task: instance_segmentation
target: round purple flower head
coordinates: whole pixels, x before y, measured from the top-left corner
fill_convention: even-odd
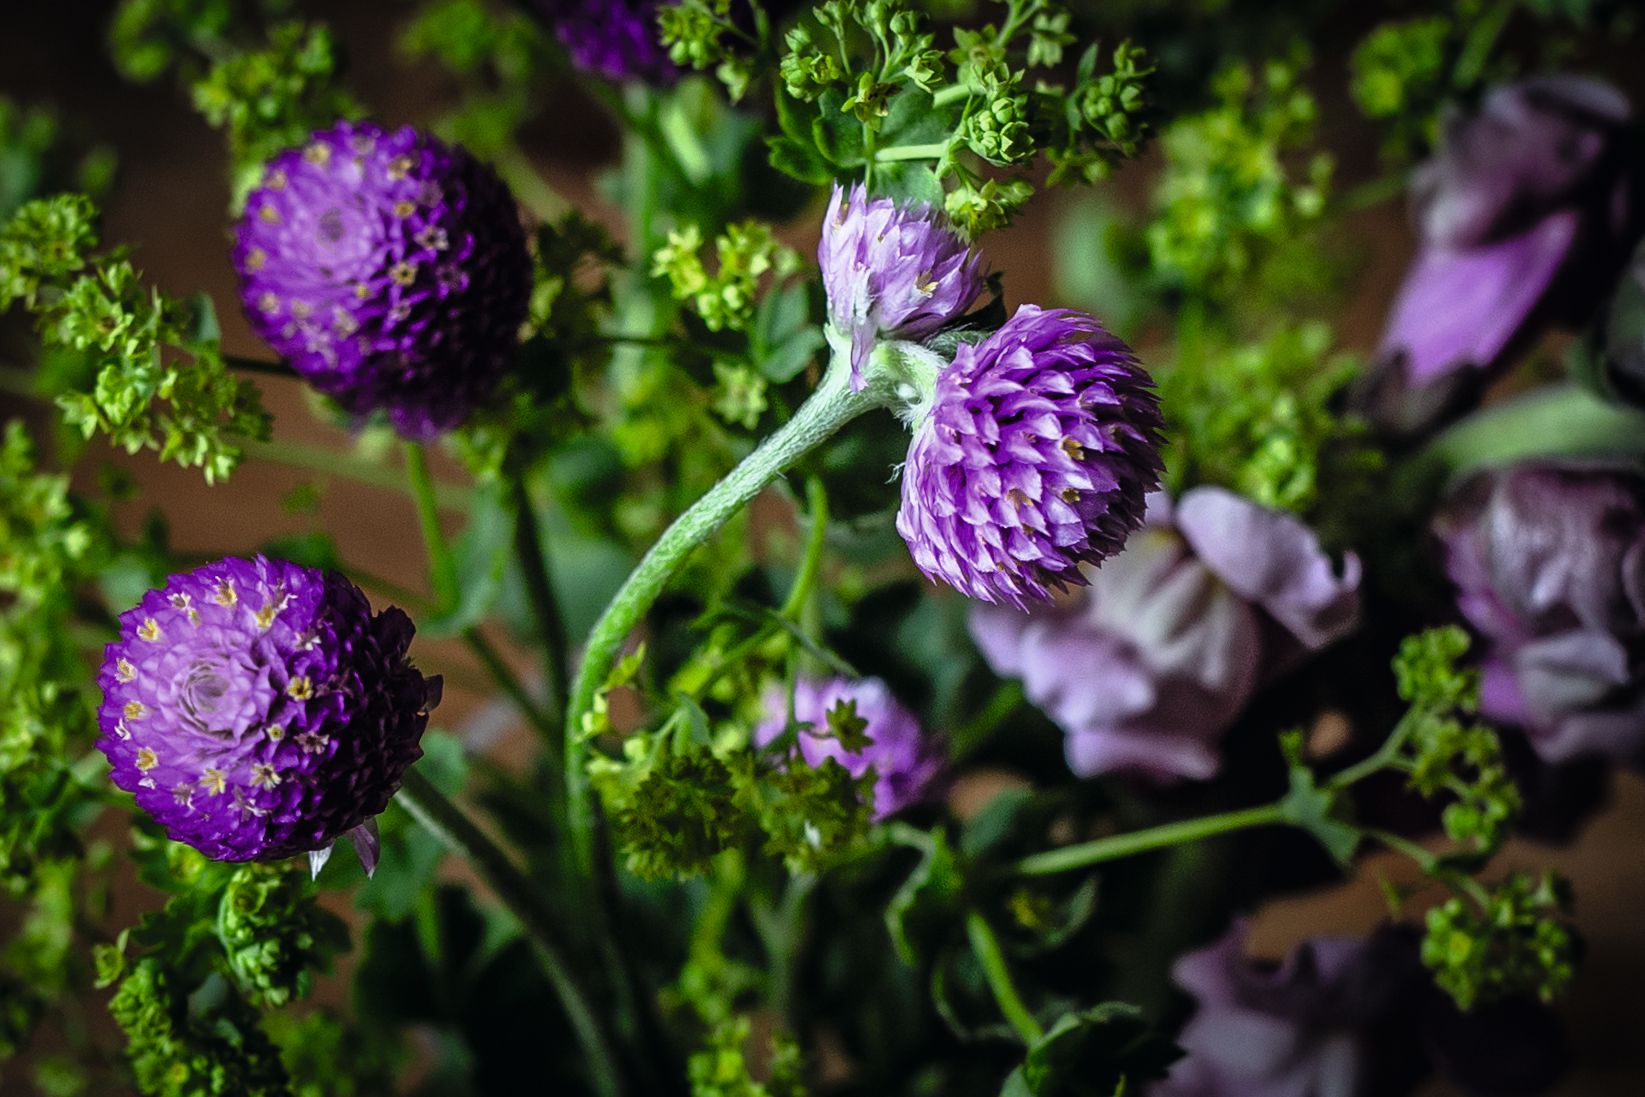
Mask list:
[[[369,871],[375,865],[375,836],[368,824],[387,804],[406,770],[421,754],[419,741],[440,691],[440,678],[425,679],[405,657],[415,629],[397,607],[373,616],[364,594],[343,576],[258,556],[255,560],[228,558],[172,578],[120,617],[120,639],[110,644],[98,679],[103,692],[98,746],[110,760],[114,784],[130,792],[171,838],[222,861],[275,860],[308,851],[320,857],[342,835],[354,838]]]
[[[848,193],[836,185],[823,224],[818,257],[827,296],[830,328],[841,339],[849,338],[854,389],[862,388],[861,368],[877,339],[920,340],[965,314],[984,286],[985,263],[952,229],[943,215],[924,204],[900,205],[888,198],[870,199],[860,184]]]
[[[1575,325],[1584,322],[1621,267],[1642,225],[1629,102],[1618,90],[1598,81],[1568,76],[1544,76],[1492,89],[1476,113],[1450,118],[1435,156],[1416,171],[1411,184],[1411,204],[1421,243],[1387,322],[1378,361],[1359,397],[1372,417],[1400,433],[1424,429],[1467,401],[1495,367],[1506,362],[1550,323]]]
[[[1175,981],[1196,1000],[1196,1011],[1177,1040],[1187,1054],[1172,1067],[1169,1078],[1151,1088],[1150,1097],[1363,1097],[1404,1091],[1420,1068],[1407,1015],[1425,983],[1413,939],[1392,929],[1365,939],[1322,937],[1303,942],[1277,965],[1262,966],[1245,957],[1246,926],[1242,921],[1211,946],[1180,958],[1174,969]]]
[[[1162,492],[1149,498],[1146,527],[1132,536],[1123,550],[1089,575],[1089,585],[1081,594],[1025,614],[1007,606],[973,606],[969,627],[980,651],[996,674],[1021,680],[1027,697],[1065,731],[1065,754],[1072,771],[1081,776],[1119,771],[1145,774],[1156,779],[1213,777],[1220,767],[1220,741],[1262,684],[1351,631],[1358,624],[1360,563],[1351,553],[1338,570],[1312,531],[1292,514],[1264,508],[1219,487],[1201,486],[1186,492],[1174,507]]]
[[[1023,305],[1004,326],[977,345],[961,344],[953,363],[939,374],[932,406],[916,429],[904,471],[897,526],[922,571],[981,601],[1025,607],[1051,599],[1053,590],[1088,582],[1079,569],[1116,553],[1143,519],[1145,497],[1158,485],[1160,411],[1151,379],[1126,346],[1088,315]]]
[[[531,289],[531,264],[513,198],[495,175],[466,152],[407,127],[391,132],[369,123],[343,122],[269,161],[260,185],[249,195],[233,253],[246,312],[255,330],[310,383],[357,416],[384,409],[401,435],[423,439],[456,425],[487,396],[509,366]]]
[[[874,819],[882,820],[924,799],[932,790],[944,767],[936,742],[922,731],[915,717],[895,699],[881,679],[801,678],[795,684],[793,716],[797,723],[810,726],[797,735],[798,754],[809,766],[818,766],[828,759],[836,760],[853,778],[861,778],[871,767],[875,772]],[[867,723],[863,733],[871,740],[861,751],[846,751],[837,739],[828,734],[828,713],[839,705],[854,702],[856,715]],[[788,725],[788,691],[777,685],[768,691],[762,704],[767,715],[754,731],[753,744],[763,748],[777,739]]]
[[[1480,475],[1464,485],[1448,503],[1436,523],[1463,614],[1486,641],[1481,694],[1481,709],[1488,718],[1524,728],[1535,751],[1548,763],[1590,755],[1635,763],[1645,761],[1645,477],[1630,469],[1575,464],[1533,463]]]
[[[657,19],[660,3],[655,0],[536,0],[535,9],[552,28],[577,70],[620,82],[637,81],[660,86],[672,83],[679,71],[660,42]]]

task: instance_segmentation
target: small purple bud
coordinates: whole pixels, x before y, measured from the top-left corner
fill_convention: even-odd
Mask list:
[[[1024,306],[1000,329],[978,344],[961,344],[953,363],[938,375],[933,404],[916,429],[904,471],[897,526],[921,571],[973,598],[1022,608],[1051,600],[1054,591],[1088,582],[1081,569],[1116,553],[1142,521],[1145,496],[1158,485],[1160,412],[1152,381],[1128,347],[1086,314]]]
[[[880,821],[926,799],[934,790],[945,766],[937,741],[923,732],[915,716],[895,700],[885,683],[879,679],[801,678],[795,683],[793,715],[796,722],[810,726],[797,735],[797,751],[805,763],[815,767],[832,758],[856,778],[874,769],[874,817]],[[838,704],[854,702],[857,717],[867,723],[863,733],[871,740],[863,750],[849,752],[828,731],[828,715]],[[764,747],[776,740],[788,725],[788,692],[778,685],[767,692],[763,705],[766,715],[753,734],[754,745]]]
[[[408,127],[389,132],[373,124],[342,122],[272,159],[246,204],[233,253],[246,314],[257,333],[308,382],[357,416],[384,409],[401,435],[428,438],[462,422],[491,392],[510,365],[531,290],[531,263],[514,201],[497,177],[468,153]]]
[[[823,224],[818,257],[827,296],[830,328],[850,343],[853,389],[862,388],[861,369],[875,342],[882,339],[919,341],[964,314],[982,290],[986,271],[984,262],[949,225],[944,215],[923,204],[901,205],[888,198],[870,199],[860,184],[848,193],[836,185]]]
[[[393,607],[374,616],[362,591],[340,575],[260,557],[253,560],[228,558],[171,579],[120,617],[120,639],[110,644],[98,679],[103,692],[98,745],[112,765],[111,778],[174,839],[222,861],[275,860],[307,852],[315,872],[334,840],[370,829],[415,759],[440,679],[423,677],[406,658],[413,628],[403,612]]]
[[[680,74],[660,41],[658,22],[659,0],[535,0],[534,7],[567,51],[572,65],[580,71],[618,82],[637,82],[658,86],[669,86]]]

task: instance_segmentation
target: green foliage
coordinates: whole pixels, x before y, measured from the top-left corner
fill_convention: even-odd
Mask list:
[[[1352,490],[1351,478],[1373,472],[1380,463],[1363,420],[1337,410],[1336,398],[1358,369],[1354,357],[1331,351],[1331,330],[1323,322],[1276,328],[1265,340],[1224,349],[1196,347],[1193,352],[1155,370],[1168,427],[1167,480],[1176,494],[1199,483],[1221,484],[1266,506],[1309,514],[1319,501],[1321,482],[1330,483],[1336,493]]]
[[[214,65],[192,88],[193,104],[210,125],[225,132],[230,152],[236,207],[255,183],[265,162],[278,151],[303,144],[314,131],[331,125],[339,119],[358,117],[363,110],[348,92],[335,84],[340,61],[330,30],[322,24],[307,25],[293,22],[272,27],[265,48],[234,53]]]
[[[455,78],[462,90],[458,104],[434,127],[447,138],[459,141],[483,158],[500,158],[516,153],[515,137],[521,128],[540,112],[546,100],[541,77],[548,68],[548,43],[540,22],[528,12],[479,0],[433,0],[422,5],[400,33],[399,47],[409,58],[434,60]]]
[[[112,184],[115,165],[114,153],[105,147],[85,148],[66,131],[56,111],[41,105],[25,107],[4,96],[0,96],[0,221],[11,217],[26,201],[58,191],[74,190],[100,197]]]
[[[242,24],[260,14],[276,16],[291,8],[291,0],[122,0],[109,23],[108,44],[115,66],[125,78],[140,83],[150,83],[176,68],[191,74],[205,59],[218,57],[231,48],[231,41]]]
[[[110,1013],[127,1038],[127,1053],[139,1091],[146,1097],[289,1097],[289,1083],[276,1048],[261,1029],[255,1012],[234,994],[227,994],[209,1017],[198,1015],[189,995],[175,985],[175,976],[159,957],[141,958],[123,977],[109,1005]]]
[[[1367,118],[1390,122],[1389,147],[1394,153],[1427,146],[1433,141],[1438,109],[1448,89],[1452,20],[1441,15],[1380,25],[1357,46],[1351,60],[1351,90],[1356,103]]]
[[[1569,887],[1550,873],[1537,877],[1517,871],[1488,893],[1475,886],[1475,894],[1455,897],[1428,912],[1421,952],[1423,963],[1433,971],[1435,980],[1465,1010],[1500,999],[1532,994],[1547,1002],[1558,996],[1573,978],[1580,945],[1572,930],[1561,919],[1570,909]]]
[[[1226,301],[1277,245],[1293,239],[1324,213],[1333,159],[1322,151],[1306,157],[1300,168],[1292,163],[1313,138],[1318,109],[1313,95],[1300,83],[1308,55],[1299,45],[1286,57],[1272,59],[1258,67],[1239,62],[1222,69],[1211,82],[1215,105],[1202,113],[1178,117],[1161,134],[1165,165],[1154,192],[1155,217],[1145,233],[1153,273],[1174,290],[1213,302]]]
[[[306,994],[313,970],[327,966],[333,954],[348,947],[347,927],[339,918],[318,906],[305,873],[294,865],[279,866],[252,864],[237,869],[223,890],[217,914],[217,934],[225,952],[228,970],[242,994],[253,1004],[278,1007]]]
[[[692,1097],[805,1097],[810,1092],[804,1081],[802,1057],[798,1045],[781,1032],[772,1033],[762,1080],[756,1080],[747,1058],[752,1026],[748,1015],[736,1015],[711,1027],[704,1046],[693,1052],[686,1063]]]
[[[1028,1051],[1025,1063],[1007,1078],[1000,1097],[1122,1097],[1126,1094],[1145,1092],[1147,1083],[1164,1078],[1170,1065],[1181,1053],[1169,1040],[1155,1033],[1138,1008],[1114,1001],[1083,1011],[1063,1015]]]
[[[673,297],[689,305],[710,331],[744,330],[752,320],[764,278],[779,283],[796,273],[801,266],[797,251],[776,241],[768,224],[751,220],[730,225],[714,242],[716,266],[710,274],[702,258],[703,241],[696,225],[670,232],[668,242],[654,254],[652,274],[668,279]]]
[[[763,5],[757,2],[737,5],[747,13],[748,30],[733,14],[733,0],[680,0],[662,6],[658,14],[658,24],[662,41],[676,64],[699,71],[713,70],[716,77],[725,87],[733,102],[743,98],[768,50],[768,17]]]
[[[154,448],[162,459],[202,469],[209,483],[227,477],[242,456],[236,440],[267,438],[270,422],[253,385],[232,375],[219,347],[215,318],[208,301],[185,302],[144,284],[134,266],[118,251],[93,254],[98,242],[93,205],[83,196],[68,195],[27,203],[0,231],[0,312],[20,302],[32,313],[43,343],[83,357],[82,383],[56,397],[66,422],[88,439],[99,432],[128,452]]]

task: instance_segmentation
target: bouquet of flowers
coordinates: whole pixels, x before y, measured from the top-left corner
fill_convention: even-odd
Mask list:
[[[0,1087],[45,1095],[576,1094],[679,1097],[1378,1097],[1442,1078],[1459,1093],[1543,1093],[1571,1058],[1553,1005],[1580,971],[1571,887],[1510,839],[1577,842],[1613,775],[1645,757],[1645,147],[1618,62],[1642,28],[1624,0],[1468,0],[1403,4],[1011,0],[432,0],[299,11],[289,0],[123,0],[108,11],[101,66],[191,104],[224,137],[224,234],[189,243],[234,268],[238,301],[164,289],[102,216],[122,192],[121,159],[49,103],[0,101],[0,791]],[[1260,930],[1273,903],[1348,879],[1381,881],[1383,898],[1356,935],[1305,925],[1275,949]],[[202,546],[174,536],[166,513],[202,479],[214,515],[285,490],[283,534]],[[393,40],[431,97],[367,102],[329,16]],[[374,501],[368,523],[344,537],[327,493],[343,485]],[[395,576],[393,548],[420,539],[420,576]],[[1349,319],[1377,309],[1375,342]]]

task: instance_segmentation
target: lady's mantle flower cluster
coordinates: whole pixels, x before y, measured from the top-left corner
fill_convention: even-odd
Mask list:
[[[849,343],[854,389],[863,387],[862,365],[876,342],[882,339],[916,341],[931,335],[966,312],[983,289],[986,270],[983,260],[950,228],[944,216],[926,205],[901,205],[887,198],[870,199],[861,184],[848,191],[836,187],[824,219],[818,257],[827,296],[831,340]]]
[[[120,617],[120,638],[109,646],[99,678],[104,697],[99,716],[103,733],[98,745],[112,764],[112,777],[170,836],[222,861],[272,860],[325,848],[382,812],[406,769],[421,755],[419,741],[440,691],[440,678],[427,679],[406,660],[414,626],[396,607],[374,616],[362,591],[340,575],[260,557],[253,560],[227,559],[172,578]],[[369,868],[375,855],[369,843],[360,843]]]
[[[257,332],[308,381],[358,416],[384,409],[401,435],[428,437],[457,424],[488,395],[509,364],[532,284],[530,262],[513,199],[497,177],[461,148],[450,147],[409,127],[390,132],[374,125],[343,122],[273,159],[247,202],[234,251],[246,311]]]
[[[792,712],[794,723],[806,726],[796,736],[796,752],[809,766],[820,766],[829,758],[839,763],[855,779],[874,772],[873,816],[880,821],[928,797],[944,767],[936,742],[922,731],[914,715],[897,702],[881,679],[801,678],[795,683]],[[764,747],[774,743],[789,726],[788,690],[774,687],[764,699],[765,718],[752,735],[755,746]],[[860,738],[860,743],[845,741]]]
[[[984,287],[984,264],[940,215],[924,206],[868,199],[860,186],[848,194],[836,189],[823,226],[819,257],[829,304],[829,335],[837,353],[849,353],[853,389],[862,390],[872,369],[902,370],[895,379],[913,420],[914,436],[902,478],[903,500],[896,524],[922,571],[974,598],[1021,607],[1050,600],[1054,591],[1086,582],[1080,569],[1116,552],[1142,520],[1144,497],[1158,485],[1160,412],[1151,379],[1124,344],[1086,314],[1023,306],[1004,326],[978,343],[961,342],[949,364],[932,348],[913,345],[958,321]],[[892,343],[891,364],[869,362],[880,341]]]
[[[996,673],[1022,679],[1027,696],[1065,730],[1068,765],[1082,777],[1116,770],[1140,772],[1159,778],[1210,778],[1220,768],[1218,742],[1264,681],[1302,656],[1344,637],[1358,622],[1360,562],[1350,555],[1339,572],[1306,525],[1287,513],[1261,507],[1224,489],[1206,486],[1187,491],[1174,507],[1162,493],[1149,498],[1147,527],[1099,569],[1088,571],[1089,588],[1076,598],[1026,614],[1004,606],[978,606],[971,615],[971,634]]]

